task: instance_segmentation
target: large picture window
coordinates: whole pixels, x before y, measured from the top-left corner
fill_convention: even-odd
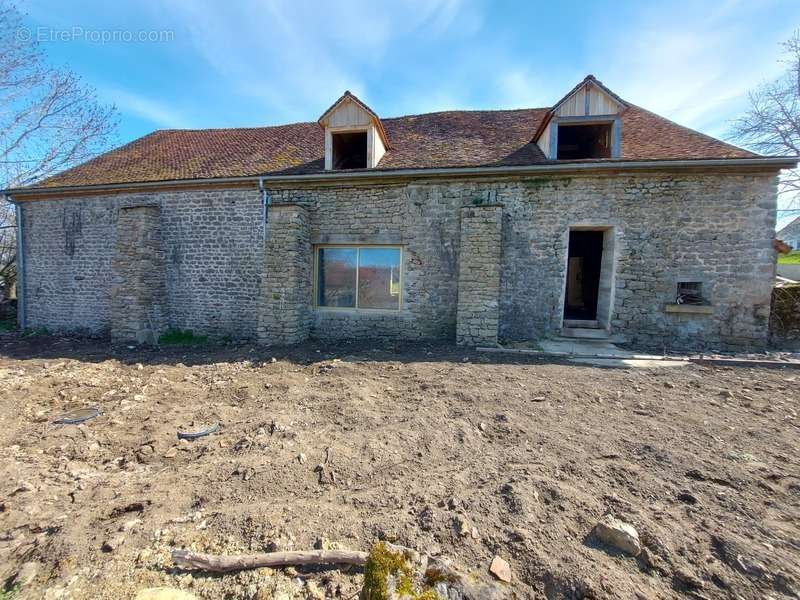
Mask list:
[[[316,259],[315,302],[318,307],[399,310],[401,301],[401,260],[402,252],[399,247],[386,247],[366,246],[360,247],[327,246],[316,248]]]

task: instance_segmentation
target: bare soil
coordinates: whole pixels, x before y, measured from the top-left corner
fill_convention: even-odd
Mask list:
[[[612,369],[464,351],[448,346],[307,345],[286,350],[237,345],[151,350],[131,348],[112,350],[107,342],[5,334],[0,341],[0,581],[13,576],[24,562],[39,562],[36,578],[18,594],[20,598],[127,599],[143,588],[163,585],[186,589],[200,598],[355,598],[363,578],[358,568],[261,570],[221,576],[175,570],[168,556],[173,547],[223,554],[323,547],[365,550],[381,538],[452,560],[462,570],[486,573],[494,554],[509,561],[514,577],[508,589],[521,598],[796,598],[800,587],[800,370],[691,366],[673,369]],[[636,527],[647,552],[637,559],[596,542],[590,532],[606,512]],[[81,425],[53,425],[64,410],[97,405],[103,414]],[[219,432],[191,442],[177,440],[177,430],[219,422]]]

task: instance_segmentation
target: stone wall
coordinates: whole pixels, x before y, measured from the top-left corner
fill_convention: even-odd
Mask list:
[[[264,274],[262,279],[261,298],[258,309],[259,316],[258,335],[259,342],[271,345],[282,345],[298,343],[308,338],[310,329],[312,294],[311,285],[311,248],[307,209],[302,205],[283,204],[270,207],[267,229],[267,239],[264,251]]]
[[[403,282],[401,310],[395,312],[310,309],[310,335],[327,339],[372,337],[456,339],[462,206],[478,203],[503,203],[499,282],[498,333],[501,340],[531,339],[560,330],[569,227],[590,226],[613,229],[615,258],[610,330],[637,345],[650,347],[742,349],[764,347],[776,258],[772,246],[777,179],[771,174],[707,174],[680,172],[557,177],[525,177],[404,183],[275,186],[267,191],[275,204],[292,203],[306,206],[310,244],[333,243],[397,244],[403,247]],[[148,200],[161,207],[167,282],[167,311],[170,326],[190,328],[204,334],[255,337],[261,299],[261,278],[266,272],[262,209],[257,189],[109,195],[25,203],[28,325],[61,330],[87,329],[96,332],[110,327],[111,266],[119,207]],[[663,305],[673,301],[679,280],[700,281],[714,312],[708,316],[666,313]]]
[[[115,251],[112,265],[114,280],[111,291],[111,336],[113,341],[124,342],[131,340],[140,343],[154,344],[166,329],[166,282],[161,230],[161,212],[158,206],[124,208],[119,211]]]
[[[403,309],[396,315],[315,311],[312,335],[319,337],[455,337],[460,235],[458,214],[463,205],[485,202],[504,204],[500,279],[499,334],[500,340],[526,340],[557,333],[561,327],[569,227],[613,228],[615,261],[610,324],[612,333],[638,346],[662,349],[755,349],[766,345],[770,295],[774,279],[774,226],[777,178],[771,174],[693,174],[684,172],[596,176],[545,177],[362,186],[276,188],[269,191],[274,199],[308,204],[313,243],[399,243],[406,249]],[[663,306],[674,301],[678,281],[702,281],[704,293],[715,310],[710,316],[667,313]]]
[[[492,346],[498,344],[500,268],[502,241],[502,205],[489,204],[462,207],[461,212],[457,321],[456,340],[459,345],[476,346]]]
[[[263,255],[263,222],[260,193],[253,189],[94,195],[81,198],[30,201],[23,205],[25,251],[27,326],[33,328],[43,327],[56,332],[80,332],[108,335],[111,327],[111,292],[113,280],[112,260],[117,237],[119,212],[123,207],[153,205],[161,208],[161,231],[167,282],[166,308],[169,327],[184,329],[215,336],[255,337],[258,301]]]
[[[387,337],[403,339],[455,339],[458,276],[459,208],[463,203],[460,186],[387,185],[293,188],[278,188],[268,190],[274,203],[299,203],[308,206],[311,244],[351,244],[356,243],[398,245],[403,247],[403,284],[400,311],[336,310],[314,309],[311,336],[321,339],[345,339]]]

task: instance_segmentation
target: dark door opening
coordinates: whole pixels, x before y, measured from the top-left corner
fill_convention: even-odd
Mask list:
[[[564,315],[564,319],[575,320],[596,320],[602,259],[604,231],[590,231],[574,230],[569,232],[568,260]]]

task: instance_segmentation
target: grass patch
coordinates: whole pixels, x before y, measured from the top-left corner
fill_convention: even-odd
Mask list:
[[[3,319],[5,320],[0,319],[0,332],[6,332],[15,330],[17,328],[16,319]],[[3,600],[1,595],[0,600]]]
[[[788,254],[783,254],[779,255],[777,260],[778,264],[800,264],[800,251],[794,251]]]
[[[21,587],[17,584],[7,589],[0,589],[0,600],[15,600],[17,597]]]
[[[200,345],[208,342],[208,336],[197,336],[190,330],[170,329],[159,337],[158,342],[161,345]]]

